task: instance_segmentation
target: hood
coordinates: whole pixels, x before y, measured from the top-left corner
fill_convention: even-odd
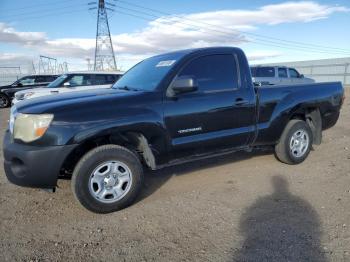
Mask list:
[[[11,85],[3,85],[5,86],[0,86],[0,90],[7,89],[11,87]]]
[[[16,108],[18,112],[27,113],[37,114],[42,113],[52,113],[74,107],[75,108],[79,106],[84,107],[89,107],[98,106],[102,104],[109,103],[116,103],[115,100],[122,100],[130,97],[143,95],[146,92],[142,91],[134,91],[122,90],[110,88],[104,89],[96,89],[73,92],[59,94],[52,96],[45,96],[24,100],[16,104]]]
[[[42,87],[39,87],[31,89],[27,90],[24,90],[16,92],[16,96],[18,93],[18,95],[22,95],[29,92],[42,92],[46,91],[46,93],[49,89],[50,88]]]
[[[16,92],[15,95],[14,95],[17,100],[24,100],[25,95],[29,93],[36,93],[41,92],[39,93],[47,92],[47,89],[49,88],[31,88],[33,89],[28,89]]]

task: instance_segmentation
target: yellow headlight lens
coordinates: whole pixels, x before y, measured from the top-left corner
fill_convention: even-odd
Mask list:
[[[35,140],[43,136],[48,128],[54,116],[50,114],[43,114],[39,115],[31,114],[26,114],[18,113],[16,117],[14,122],[14,126],[13,135],[14,139],[19,139],[25,142],[30,142]]]

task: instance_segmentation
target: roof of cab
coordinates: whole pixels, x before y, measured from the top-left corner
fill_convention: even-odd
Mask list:
[[[196,53],[201,53],[217,51],[217,52],[224,51],[237,51],[242,52],[242,50],[241,49],[236,47],[223,46],[221,47],[207,47],[199,48],[187,49],[170,52],[157,55],[154,57],[159,56],[175,54],[179,54],[186,55]]]

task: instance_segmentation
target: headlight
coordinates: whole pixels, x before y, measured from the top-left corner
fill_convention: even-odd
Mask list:
[[[16,93],[15,95],[15,98],[18,100],[24,100],[32,96],[33,94],[34,96],[34,92],[29,92],[23,93],[24,92],[20,93]]]
[[[26,99],[32,96],[33,94],[34,96],[34,92],[28,92],[24,94],[23,99]]]
[[[26,114],[18,113],[15,117],[14,121],[13,130],[13,135],[14,139],[19,139],[25,142],[30,142],[35,140],[43,136],[48,128],[54,116],[50,114],[43,114],[39,115],[31,114]]]
[[[12,106],[11,109],[11,111],[9,123],[9,128],[12,135],[13,133],[13,131],[15,119],[17,115],[17,111],[16,106]]]

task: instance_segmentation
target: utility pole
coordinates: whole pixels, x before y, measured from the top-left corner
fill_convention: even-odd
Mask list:
[[[67,62],[63,62],[63,63],[58,64],[57,72],[55,72],[59,74],[66,73],[68,70],[68,64]]]
[[[114,10],[105,6],[105,0],[98,0],[97,22],[96,43],[95,53],[95,57],[94,70],[101,71],[109,71],[117,69],[116,62],[114,54],[113,46],[110,34],[110,31],[108,21],[107,10],[115,11]],[[112,6],[114,6],[113,4],[107,3]]]
[[[36,74],[36,70],[35,67],[34,62],[32,59],[32,74]]]
[[[88,71],[91,71],[92,70],[91,59],[90,58],[86,58]]]
[[[41,55],[39,57],[39,75],[40,73],[49,74],[55,74],[57,70],[57,59],[55,58],[45,56]]]

